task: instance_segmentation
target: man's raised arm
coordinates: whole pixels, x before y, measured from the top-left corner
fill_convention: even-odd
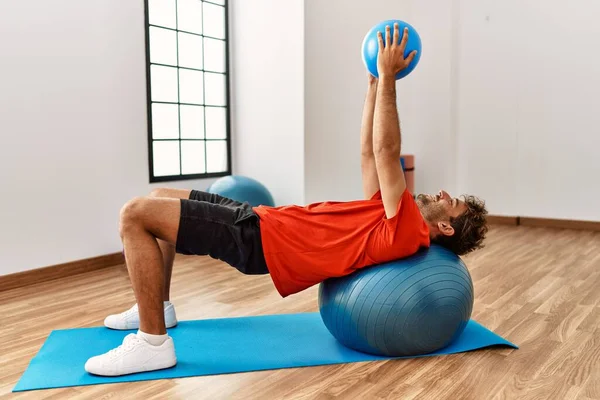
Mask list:
[[[361,164],[363,191],[366,199],[370,199],[379,189],[379,183],[373,150],[373,123],[374,113],[377,91],[377,79],[367,72],[368,76],[368,87],[362,115],[361,130]]]
[[[388,219],[396,215],[399,202],[406,187],[406,183],[400,162],[401,134],[396,103],[396,86],[395,77],[397,73],[407,67],[417,53],[413,51],[405,60],[404,53],[408,37],[408,29],[403,32],[402,42],[398,45],[399,33],[398,23],[394,27],[393,42],[390,32],[390,27],[386,26],[386,42],[385,47],[381,33],[378,33],[379,48],[378,63],[379,82],[378,84],[374,117],[373,149],[385,213]]]

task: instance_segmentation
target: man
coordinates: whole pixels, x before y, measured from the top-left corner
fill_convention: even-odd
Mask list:
[[[114,329],[139,329],[137,334],[128,335],[120,347],[86,361],[85,370],[93,374],[113,376],[173,367],[176,363],[174,344],[165,328],[177,325],[174,307],[169,301],[169,286],[175,253],[207,255],[223,260],[246,274],[270,274],[279,294],[285,296],[301,291],[328,278],[350,274],[356,269],[408,256],[433,242],[440,243],[460,255],[481,247],[486,231],[485,217],[486,211],[482,202],[470,195],[463,199],[451,198],[444,190],[435,195],[419,195],[416,202],[408,191],[399,159],[401,143],[399,121],[396,106],[395,75],[410,64],[416,53],[403,58],[408,32],[404,32],[402,42],[398,45],[399,31],[395,24],[392,43],[390,27],[386,29],[386,46],[379,33],[378,80],[370,79],[361,128],[363,188],[366,200],[347,202],[326,202],[306,206],[264,207],[252,208],[246,204],[203,192],[166,189],[155,191],[151,197],[133,199],[122,208],[120,229],[128,270],[137,301],[136,305],[124,313],[107,317],[104,325]]]

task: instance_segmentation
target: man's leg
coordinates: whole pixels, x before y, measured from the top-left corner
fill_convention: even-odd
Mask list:
[[[174,306],[170,301],[170,289],[171,279],[176,250],[174,245],[163,240],[157,239],[161,252],[164,271],[163,301],[165,321],[168,329],[177,325],[177,318]],[[139,316],[137,303],[133,307],[123,312],[107,316],[104,321],[104,325],[111,329],[123,330],[139,328]],[[188,199],[191,193],[190,190],[159,188],[161,189],[155,189],[150,193],[150,197],[159,198]]]
[[[164,268],[164,277],[165,279],[163,295],[163,301],[170,301],[170,288],[173,265],[176,252],[175,245],[159,239],[158,242],[162,255]],[[181,189],[159,188],[154,190],[150,193],[150,197],[162,198],[188,199],[192,190]]]
[[[180,214],[180,200],[164,198],[136,198],[126,204],[121,211],[120,231],[125,251],[126,262],[139,309],[140,321],[140,331],[151,334],[166,334],[164,319],[163,297],[165,290],[165,267],[163,263],[163,256],[157,240],[165,241],[165,246],[172,246],[176,245]]]
[[[176,244],[179,226],[181,200],[175,199],[146,197],[133,199],[121,209],[120,230],[128,271],[137,302],[140,320],[138,333],[126,335],[122,345],[106,353],[89,359],[85,365],[85,370],[95,375],[113,376],[148,371],[172,367],[177,363],[173,340],[166,333],[163,302],[165,275],[162,254],[158,243],[159,239],[171,245]]]

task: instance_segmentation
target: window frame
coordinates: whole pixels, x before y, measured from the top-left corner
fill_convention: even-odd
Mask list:
[[[145,17],[144,21],[145,35],[146,70],[147,127],[148,165],[149,179],[149,183],[177,181],[221,177],[231,175],[232,168],[231,129],[230,66],[229,42],[230,38],[229,29],[229,0],[224,0],[224,4],[220,4],[207,0],[197,0],[203,3],[207,3],[224,7],[225,19],[225,72],[221,74],[225,75],[225,94],[226,102],[225,106],[216,106],[225,108],[226,112],[226,135],[225,139],[206,139],[206,130],[204,133],[204,139],[195,139],[206,143],[212,141],[226,141],[227,165],[226,171],[218,172],[210,172],[190,174],[183,174],[181,170],[181,159],[182,155],[181,148],[181,128],[179,131],[179,138],[170,140],[179,142],[180,175],[155,176],[154,172],[153,145],[154,141],[161,141],[161,139],[153,139],[152,103],[165,103],[163,102],[153,102],[151,94],[151,65],[163,65],[151,63],[150,54],[150,28],[155,25],[150,25],[149,16],[149,0],[144,0],[144,9]],[[168,103],[171,104],[177,104],[179,108],[183,104],[178,97],[177,103]],[[207,161],[207,151],[205,145],[205,164]],[[177,0],[174,0],[177,14]],[[179,71],[178,73],[178,91],[179,89]],[[176,32],[187,32],[176,29]],[[174,66],[179,70],[180,66]],[[202,71],[206,73],[203,66]],[[202,107],[207,107],[205,103]],[[205,37],[203,33],[201,36]]]

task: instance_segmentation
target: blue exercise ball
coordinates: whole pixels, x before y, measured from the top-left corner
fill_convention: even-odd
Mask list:
[[[470,318],[474,300],[471,276],[462,260],[452,252],[440,246],[434,245],[429,249],[423,250],[410,257],[359,270],[347,276],[329,279],[321,283],[319,289],[319,306],[321,316],[327,328],[338,341],[350,348],[367,353],[386,356],[410,356],[430,353],[448,345],[461,334]]]
[[[394,23],[398,23],[400,32],[399,42],[402,39],[404,28],[407,27],[409,36],[404,56],[407,57],[413,50],[417,50],[417,54],[409,66],[396,75],[396,79],[400,79],[412,72],[419,62],[421,55],[421,40],[419,35],[411,25],[401,20],[388,20],[380,23],[373,27],[366,35],[362,44],[362,59],[369,72],[375,77],[379,77],[377,68],[378,48],[378,43],[377,32],[381,32],[385,43],[385,29],[386,25],[390,26],[392,38],[393,36],[393,29]]]
[[[256,180],[248,177],[233,175],[220,178],[207,188],[207,192],[217,194],[241,202],[246,202],[253,206],[265,205],[268,206],[275,206],[272,195],[265,186]]]

